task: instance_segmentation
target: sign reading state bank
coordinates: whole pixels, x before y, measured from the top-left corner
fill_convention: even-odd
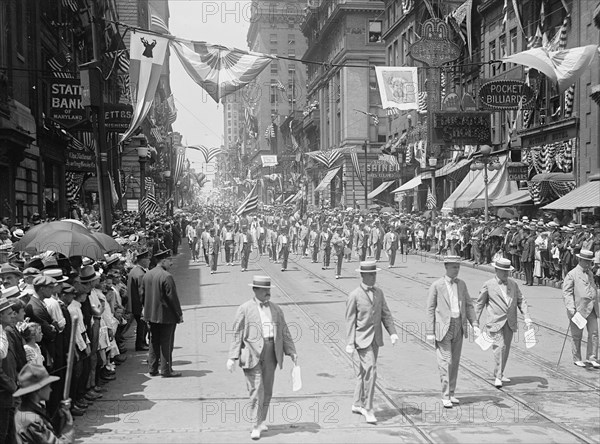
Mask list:
[[[483,108],[493,110],[509,110],[528,109],[533,107],[534,97],[534,93],[533,89],[523,82],[516,80],[494,80],[483,84],[479,91],[479,97]]]

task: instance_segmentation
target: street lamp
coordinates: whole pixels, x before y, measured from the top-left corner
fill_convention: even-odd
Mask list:
[[[146,164],[148,157],[149,150],[147,146],[141,146],[137,148],[138,155],[138,159],[140,164],[140,202],[139,206],[140,214],[140,220],[143,232],[145,231],[146,223],[146,217],[145,210],[143,207],[143,203],[145,198],[146,192],[146,188],[145,184],[146,180]]]
[[[484,185],[485,195],[484,206],[485,223],[489,223],[489,207],[488,184],[488,171],[500,170],[501,165],[497,156],[491,156],[492,147],[488,145],[484,145],[479,148],[479,150],[481,157],[477,159],[471,164],[470,169],[473,171],[479,171],[483,170],[484,176]]]
[[[432,190],[432,194],[434,197],[434,203],[431,209],[432,222],[435,218],[437,201],[436,196],[436,194],[435,173],[438,159],[435,157],[431,157],[428,159],[431,173],[432,174],[431,179],[432,181],[431,186]]]

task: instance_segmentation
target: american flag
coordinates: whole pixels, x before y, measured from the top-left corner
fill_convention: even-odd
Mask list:
[[[265,138],[269,141],[274,138],[276,137],[275,126],[275,124],[274,123],[270,123],[272,124],[268,125],[265,131]]]
[[[65,51],[58,54],[52,58],[47,61],[48,65],[53,72],[54,77],[59,78],[74,78],[73,73],[69,71],[69,66],[72,60],[71,55]]]
[[[150,130],[151,133],[154,138],[156,139],[157,143],[160,143],[164,141],[164,139],[161,132],[161,129],[157,127],[152,127]]]
[[[67,171],[65,174],[65,179],[66,195],[68,202],[76,202],[77,200],[82,186],[86,175],[86,173],[83,173]]]
[[[170,34],[167,24],[163,18],[158,15],[154,8],[150,7],[151,11],[151,17],[150,30],[158,33],[165,34]]]
[[[62,0],[62,3],[63,7],[67,8],[73,12],[78,12],[79,8],[78,1],[76,0]]]
[[[427,92],[419,92],[418,95],[418,112],[419,114],[423,114],[427,113]]]
[[[362,185],[364,185],[363,180],[362,174],[360,168],[360,166],[357,153],[353,151],[350,155],[352,163],[356,176],[361,184]]]
[[[286,92],[286,88],[279,79],[273,86],[277,89],[285,93]]]
[[[253,114],[251,108],[245,108],[244,112],[245,114],[245,125],[247,134],[250,138],[255,139],[258,135],[258,122],[257,118]]]
[[[233,48],[210,44],[203,42],[194,42],[177,39],[172,41],[170,47],[176,53],[188,74],[217,102],[227,95],[231,94],[253,81],[269,64],[274,58],[266,54],[252,53]]]
[[[432,193],[432,190],[429,186],[428,191],[426,203],[427,208],[431,210],[432,209],[436,208],[437,204],[436,196]]]
[[[154,183],[152,178],[146,176],[145,181],[145,196],[141,206],[140,211],[146,214],[152,214],[158,212],[159,208],[155,195]]]
[[[237,216],[241,216],[254,210],[258,209],[258,201],[257,184],[254,184],[253,188],[238,208],[236,212]]]
[[[175,100],[173,95],[171,95],[166,99],[167,123],[169,125],[171,125],[176,121],[177,117],[177,109],[175,106]]]
[[[176,147],[175,168],[173,178],[174,183],[177,183],[183,172],[185,160],[186,147],[182,146]]]
[[[333,166],[344,154],[338,149],[334,149],[329,151],[316,151],[305,153],[309,156],[326,166],[329,171]]]
[[[355,111],[359,112],[368,116],[372,118],[373,124],[373,125],[378,126],[379,124],[379,118],[376,114],[355,109]]]

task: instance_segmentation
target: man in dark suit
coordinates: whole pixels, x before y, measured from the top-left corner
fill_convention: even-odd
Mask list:
[[[495,360],[495,380],[494,385],[499,389],[504,382],[510,382],[509,378],[504,377],[504,371],[509,354],[513,335],[518,329],[517,308],[522,312],[527,328],[531,326],[532,322],[529,314],[527,301],[521,292],[516,281],[508,277],[513,268],[509,259],[501,258],[494,263],[496,276],[484,283],[479,295],[475,310],[477,323],[484,309],[486,309],[487,319],[486,329],[489,337],[494,341],[492,347]]]
[[[347,339],[346,352],[352,353],[356,350],[360,360],[359,370],[352,408],[352,412],[364,415],[368,423],[375,424],[377,420],[373,411],[373,402],[376,379],[376,366],[379,348],[383,346],[382,323],[388,332],[393,346],[399,340],[396,331],[392,315],[388,307],[382,290],[374,286],[376,279],[376,272],[380,270],[376,265],[375,261],[360,262],[360,268],[356,270],[361,273],[362,284],[349,294],[346,304],[346,323]]]
[[[150,259],[150,254],[148,250],[142,250],[136,256],[135,265],[129,273],[127,281],[127,292],[128,296],[127,305],[127,311],[132,314],[136,322],[136,336],[135,347],[136,351],[147,351],[148,347],[146,342],[147,328],[147,324],[142,318],[144,296],[142,290],[142,284],[144,276],[148,270]]]
[[[58,282],[53,278],[45,275],[40,275],[35,278],[33,282],[34,292],[29,302],[25,308],[25,312],[31,321],[40,323],[43,337],[40,343],[40,347],[45,359],[44,365],[50,373],[53,370],[55,357],[55,341],[57,337],[59,329],[57,324],[50,315],[44,301],[45,298],[50,298],[55,291]]]
[[[247,224],[242,227],[241,244],[242,242],[241,249],[241,271],[246,271],[248,267],[249,257],[252,250],[253,239],[251,234],[249,233]]]
[[[527,226],[523,228],[525,237],[522,242],[523,249],[521,255],[521,263],[522,263],[526,279],[525,285],[529,286],[533,286],[533,269],[535,257],[535,236],[531,234],[531,229]]]
[[[249,390],[251,407],[250,416],[253,426],[251,434],[251,439],[259,439],[262,432],[267,431],[268,427],[264,423],[266,419],[272,395],[275,370],[278,364],[282,368],[284,355],[290,356],[295,365],[297,361],[297,356],[294,344],[288,329],[283,312],[279,306],[270,301],[271,278],[267,276],[254,276],[252,286],[255,297],[238,307],[234,323],[234,336],[230,347],[227,368],[232,373],[237,359],[244,372]]]
[[[157,253],[154,257],[157,261],[156,267],[146,273],[142,279],[143,309],[144,320],[149,323],[151,340],[148,357],[149,371],[150,376],[158,376],[160,358],[160,372],[163,377],[176,377],[181,376],[181,372],[174,372],[172,368],[172,356],[176,324],[183,322],[183,316],[174,279],[168,270],[172,267],[171,250],[166,250]]]
[[[465,282],[457,278],[460,268],[461,256],[448,256],[444,258],[445,276],[435,281],[431,286],[429,290],[427,308],[427,340],[435,345],[436,353],[442,388],[442,403],[445,408],[452,408],[454,404],[459,404],[459,400],[454,396],[462,348],[463,336],[468,338],[467,322],[473,326],[476,336],[479,336],[480,332],[473,305],[465,283]]]

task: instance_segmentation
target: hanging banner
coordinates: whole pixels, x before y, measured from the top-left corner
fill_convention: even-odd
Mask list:
[[[49,82],[49,118],[68,128],[80,122],[86,118],[86,111],[81,101],[81,87],[79,79],[71,79],[64,78],[60,79],[50,79]]]
[[[410,110],[418,108],[418,76],[416,67],[375,67],[377,80],[383,108],[395,108],[403,110]]]
[[[128,139],[140,125],[152,107],[156,90],[162,73],[165,56],[169,40],[156,35],[138,31],[132,31],[130,47],[130,64],[129,69],[131,98],[133,106],[133,116],[130,123],[129,128],[120,140],[122,142]]]

